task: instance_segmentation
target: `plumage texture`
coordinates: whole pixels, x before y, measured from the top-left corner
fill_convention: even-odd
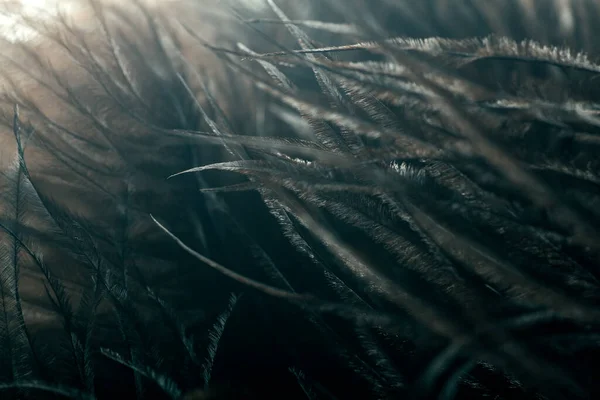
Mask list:
[[[42,18],[17,9],[6,10],[31,36],[8,35],[3,45],[1,82],[6,151],[1,212],[0,389],[13,398],[59,395],[100,399],[119,394],[139,398],[405,398],[584,399],[597,397],[600,245],[597,78],[600,47],[593,34],[600,10],[594,0],[310,1],[310,7],[289,1],[266,0],[259,3],[174,1],[118,3],[90,0],[75,3],[77,10]]]

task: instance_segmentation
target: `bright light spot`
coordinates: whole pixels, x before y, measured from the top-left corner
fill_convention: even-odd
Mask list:
[[[78,17],[78,11],[83,10],[87,2],[83,0],[0,0],[0,36],[12,42],[18,42],[27,41],[35,38],[38,34],[24,22],[21,16],[25,16],[28,20],[35,19],[42,21],[49,21],[61,12],[70,17]],[[267,5],[266,0],[234,0],[238,5],[255,10],[262,9]],[[143,0],[146,5],[151,7],[158,6],[165,6],[165,4],[171,2],[176,3],[183,0]],[[108,4],[112,3],[127,2],[127,0],[101,0]],[[220,0],[195,0],[198,1],[205,1],[209,4],[218,4]]]
[[[23,19],[24,16],[28,19],[36,19],[41,21],[49,19],[61,12],[69,11],[75,2],[68,0],[0,0],[0,35],[13,42],[26,41],[35,38],[37,34],[34,29],[30,28]]]

